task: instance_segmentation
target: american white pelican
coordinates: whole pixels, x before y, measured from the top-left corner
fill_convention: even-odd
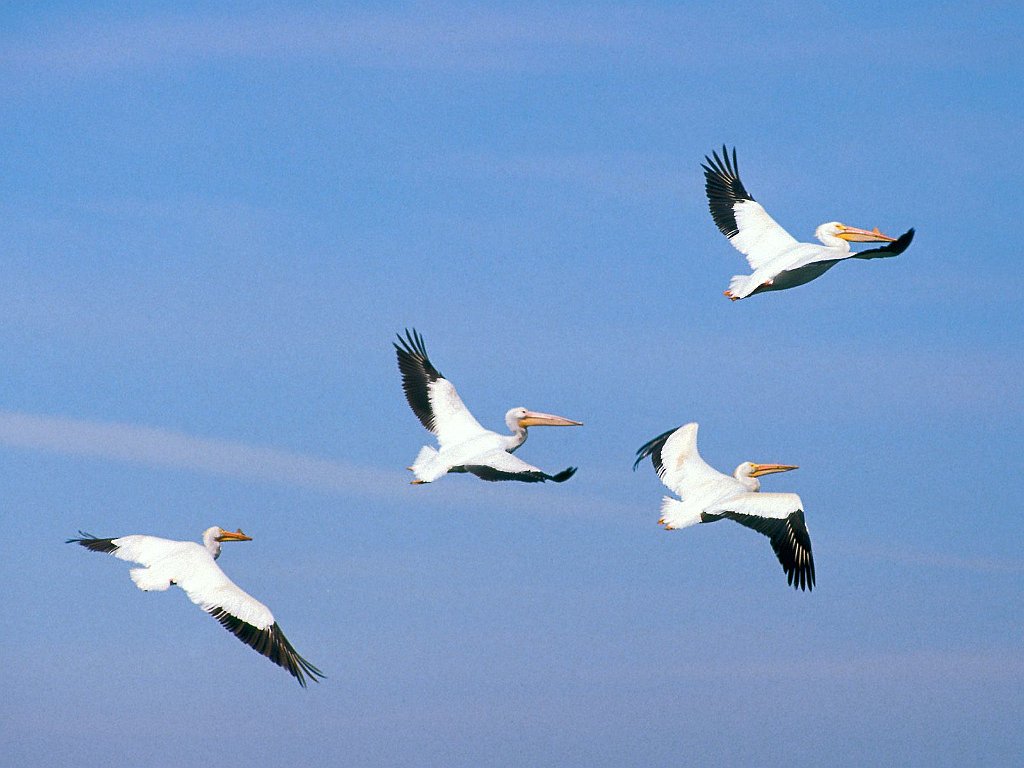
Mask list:
[[[870,259],[897,256],[908,247],[914,236],[913,228],[896,239],[880,233],[877,228],[871,231],[848,226],[835,221],[822,224],[815,230],[815,237],[824,244],[800,243],[772,219],[747,191],[739,177],[735,147],[731,161],[724,145],[722,158],[714,151],[703,165],[709,208],[715,223],[736,249],[745,255],[753,274],[733,276],[724,295],[733,300],[739,300],[760,292],[787,289],[804,284],[820,276],[840,261],[849,258]],[[851,251],[849,242],[887,242],[885,246],[855,253]]]
[[[77,543],[92,551],[111,554],[120,559],[141,564],[145,567],[130,569],[131,580],[143,591],[164,591],[174,585],[181,587],[192,601],[213,617],[245,643],[283,668],[296,678],[301,686],[306,687],[306,676],[317,682],[324,674],[298,654],[282,632],[269,609],[232,582],[214,561],[220,556],[221,542],[252,540],[240,530],[232,533],[214,525],[203,532],[203,545],[189,541],[177,541],[145,535],[131,535],[115,538],[98,538],[80,531],[81,538],[68,539],[66,543]]]
[[[796,469],[793,465],[745,463],[739,465],[731,477],[717,471],[704,462],[696,447],[698,424],[690,423],[655,437],[638,450],[634,470],[644,458],[650,456],[659,477],[666,486],[682,499],[663,498],[659,523],[669,530],[727,518],[767,535],[792,587],[811,590],[816,582],[811,544],[804,517],[803,505],[798,495],[793,493],[758,493],[760,487],[759,476]]]
[[[550,475],[512,455],[527,439],[527,426],[580,426],[580,422],[519,407],[508,410],[505,421],[513,435],[500,435],[481,426],[466,407],[452,384],[438,372],[428,358],[422,337],[415,331],[407,331],[404,339],[400,334],[395,347],[404,391],[410,406],[425,428],[437,436],[440,450],[424,445],[409,469],[416,475],[413,484],[429,483],[449,472],[469,472],[487,481],[512,480],[528,482],[565,481],[576,472],[576,467],[570,467],[554,475]]]

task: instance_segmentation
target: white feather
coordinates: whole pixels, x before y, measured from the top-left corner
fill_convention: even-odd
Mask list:
[[[758,493],[744,492],[732,496],[707,506],[706,511],[710,514],[720,514],[726,512],[732,512],[760,517],[776,519],[785,519],[794,513],[803,509],[803,504],[799,496],[794,493]]]
[[[111,540],[117,548],[111,554],[120,559],[138,563],[147,567],[131,569],[130,576],[136,585],[144,591],[162,591],[168,589],[172,582],[184,590],[192,602],[207,610],[221,608],[258,629],[262,629],[274,623],[273,615],[267,607],[233,583],[220,568],[207,548],[195,542],[178,541],[143,535],[132,535]]]
[[[428,394],[434,419],[435,431],[441,448],[467,441],[487,432],[466,407],[455,388],[448,379],[440,378],[428,384]]]
[[[667,529],[679,529],[701,523],[700,510],[692,505],[687,505],[685,502],[667,497],[663,497],[659,521]]]
[[[733,204],[733,211],[738,231],[730,240],[734,247],[745,255],[752,270],[756,270],[766,265],[781,252],[799,242],[794,238],[771,217],[758,202],[750,200],[740,200]]]
[[[661,458],[663,469],[661,476],[662,481],[668,488],[685,499],[691,490],[699,486],[722,478],[731,479],[711,467],[700,456],[696,442],[699,427],[697,423],[689,423],[676,430],[666,441],[661,450]]]

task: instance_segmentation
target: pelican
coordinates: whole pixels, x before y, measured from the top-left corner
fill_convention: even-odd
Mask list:
[[[231,532],[214,525],[203,532],[203,545],[189,541],[178,541],[146,535],[131,535],[114,538],[101,538],[79,531],[80,538],[67,539],[67,543],[77,543],[91,551],[111,554],[120,559],[140,564],[145,567],[131,569],[129,573],[136,586],[143,591],[164,591],[174,585],[181,587],[191,600],[244,642],[294,676],[302,687],[306,687],[306,676],[317,682],[324,674],[298,654],[282,632],[268,608],[234,584],[214,561],[220,556],[222,542],[252,540],[240,530]]]
[[[815,236],[822,244],[800,243],[772,219],[747,191],[739,177],[735,147],[731,159],[724,144],[722,158],[715,151],[703,166],[706,182],[706,193],[714,222],[735,248],[745,255],[753,273],[733,276],[724,295],[734,301],[765,291],[782,290],[802,285],[820,276],[840,261],[850,258],[868,259],[892,257],[901,253],[911,244],[914,234],[913,227],[897,239],[884,235],[878,229],[868,230],[852,227],[833,221],[822,224],[815,230]],[[851,251],[850,242],[883,242],[887,245],[855,253]]]
[[[508,410],[505,421],[512,434],[502,435],[482,427],[466,407],[452,384],[440,374],[429,360],[422,337],[415,331],[407,331],[404,339],[399,333],[395,347],[404,390],[408,403],[425,428],[437,436],[440,451],[425,445],[409,468],[414,474],[413,484],[429,483],[449,472],[469,472],[487,481],[512,480],[527,482],[564,482],[576,472],[576,467],[569,467],[554,475],[548,474],[512,455],[525,441],[528,426],[581,426],[581,422],[520,407]]]
[[[798,469],[792,465],[745,462],[739,465],[731,477],[712,469],[701,457],[696,446],[698,424],[690,423],[655,437],[638,450],[634,470],[644,458],[650,456],[658,476],[667,487],[680,496],[681,500],[665,497],[662,502],[660,522],[667,531],[728,518],[767,536],[793,588],[811,590],[816,582],[811,545],[800,497],[793,493],[760,493],[760,476]]]

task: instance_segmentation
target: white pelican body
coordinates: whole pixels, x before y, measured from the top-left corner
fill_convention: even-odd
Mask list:
[[[248,541],[252,539],[240,531],[230,532],[215,526],[204,531],[202,545],[194,542],[172,540],[145,535],[131,535],[115,538],[101,539],[79,532],[83,538],[68,539],[68,543],[77,543],[93,551],[111,554],[120,559],[140,564],[144,567],[131,569],[130,576],[139,589],[146,591],[164,591],[173,585],[179,586],[191,600],[243,641],[293,675],[304,688],[306,675],[316,682],[324,674],[298,654],[281,631],[269,609],[231,581],[215,562],[225,541]]]
[[[575,473],[576,467],[570,467],[554,475],[550,475],[512,455],[526,440],[528,426],[578,426],[582,423],[549,414],[531,411],[521,407],[511,409],[506,415],[506,423],[513,434],[502,435],[484,428],[467,409],[453,385],[436,370],[428,358],[422,338],[414,329],[395,345],[403,388],[410,406],[425,427],[437,437],[439,449],[424,445],[409,469],[415,474],[414,484],[429,483],[449,472],[469,472],[488,481],[513,480],[528,482],[565,481]]]
[[[725,146],[721,159],[716,152],[703,164],[709,208],[716,224],[737,250],[744,254],[753,272],[749,275],[735,275],[724,295],[735,301],[763,291],[788,289],[813,280],[841,261],[850,258],[870,259],[896,256],[904,251],[913,239],[914,230],[910,229],[898,239],[881,234],[877,229],[871,231],[847,226],[838,222],[827,222],[816,229],[815,236],[822,244],[800,243],[781,227],[747,191],[739,177],[735,148],[730,159]],[[851,251],[850,242],[885,242],[889,245],[856,253]]]
[[[798,495],[791,493],[759,493],[761,475],[797,469],[793,465],[742,463],[731,477],[711,468],[701,457],[696,446],[698,424],[690,423],[652,439],[638,450],[634,468],[649,455],[662,482],[671,490],[680,496],[680,500],[664,497],[659,521],[668,531],[727,518],[767,535],[791,585],[797,588],[810,590],[814,587],[815,577],[811,545],[804,518],[803,505]]]

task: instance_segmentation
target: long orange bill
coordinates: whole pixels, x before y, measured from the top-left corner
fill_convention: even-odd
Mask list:
[[[222,530],[221,534],[215,539],[220,542],[227,541],[251,541],[252,538],[243,533],[240,528],[233,532]]]
[[[794,470],[800,468],[795,465],[771,464],[754,464],[754,471],[750,473],[752,477],[756,477],[764,475]]]
[[[873,230],[867,230],[843,225],[842,230],[837,235],[838,237],[851,242],[892,242],[896,239],[883,234],[876,228]]]
[[[572,420],[562,417],[550,414],[539,412],[527,411],[525,415],[519,421],[520,427],[539,426],[581,426],[582,422]]]

